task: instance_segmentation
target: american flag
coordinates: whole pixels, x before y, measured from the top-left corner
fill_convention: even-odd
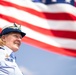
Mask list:
[[[23,38],[23,42],[24,42],[33,46],[34,46],[44,49],[42,50],[46,50],[50,52],[50,51],[56,53],[63,55],[73,56],[76,57],[76,12],[75,1],[73,0],[0,0],[0,29],[6,25],[11,24],[15,22],[18,24],[22,25],[22,30],[24,33],[25,31],[27,35]]]

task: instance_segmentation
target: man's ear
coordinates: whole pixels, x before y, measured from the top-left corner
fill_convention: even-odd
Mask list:
[[[0,46],[4,46],[5,44],[5,37],[7,36],[3,35],[0,37]]]
[[[5,41],[6,37],[6,35],[2,35],[1,37],[2,41]]]

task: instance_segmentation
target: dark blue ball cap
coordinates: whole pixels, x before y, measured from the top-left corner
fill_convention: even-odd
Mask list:
[[[3,29],[0,34],[0,37],[3,35],[13,32],[17,32],[21,34],[22,38],[23,37],[27,34],[21,31],[21,24],[19,27],[15,22],[13,26],[9,26]]]

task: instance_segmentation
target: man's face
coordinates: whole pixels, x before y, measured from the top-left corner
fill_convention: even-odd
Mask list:
[[[3,41],[4,41],[6,46],[13,50],[14,52],[18,50],[20,46],[22,37],[20,33],[17,33],[13,32],[5,35],[3,35]]]

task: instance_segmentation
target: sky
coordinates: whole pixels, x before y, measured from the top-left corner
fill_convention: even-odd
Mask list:
[[[76,58],[72,57],[70,57],[58,54],[51,52],[49,52],[45,50],[38,48],[22,42],[21,46],[20,47],[19,52],[18,50],[15,54],[17,58],[16,61],[19,67],[23,73],[25,75],[76,75]]]

